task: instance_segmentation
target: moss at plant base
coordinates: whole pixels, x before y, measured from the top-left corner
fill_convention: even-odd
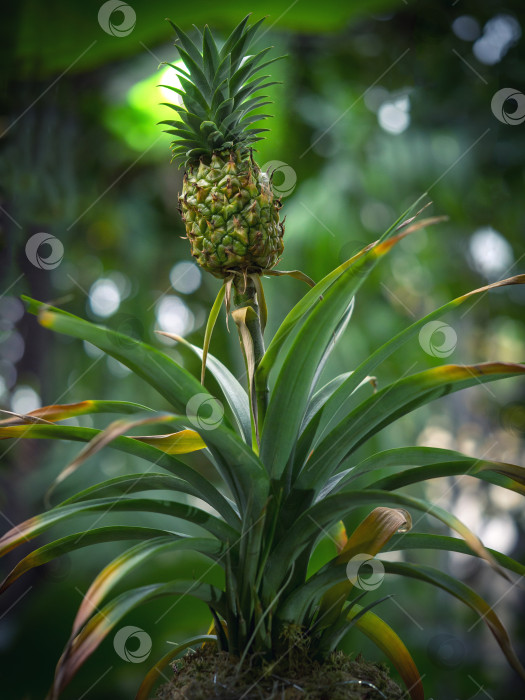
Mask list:
[[[173,664],[174,679],[160,688],[156,696],[158,700],[239,700],[241,696],[245,700],[385,700],[397,700],[403,697],[403,692],[390,677],[386,666],[367,662],[360,656],[353,658],[340,652],[333,653],[323,664],[304,656],[300,658],[286,659],[272,665],[254,656],[246,660],[240,673],[236,667],[237,660],[225,652],[218,652],[212,647],[206,646],[193,653],[188,654]]]

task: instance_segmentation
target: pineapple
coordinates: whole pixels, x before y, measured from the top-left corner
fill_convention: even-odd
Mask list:
[[[179,114],[179,119],[162,122],[173,128],[166,130],[176,137],[172,144],[174,158],[184,157],[186,170],[179,204],[193,256],[202,268],[221,279],[236,275],[260,274],[275,267],[283,252],[284,223],[279,221],[280,199],[274,196],[270,179],[259,167],[253,157],[252,145],[263,138],[258,134],[268,130],[249,126],[271,115],[252,113],[269,103],[259,91],[275,83],[265,81],[267,76],[254,78],[255,73],[278,58],[261,63],[269,47],[252,56],[247,56],[262,19],[250,27],[247,16],[233,31],[220,51],[208,27],[204,28],[201,51],[179,27],[171,23],[182,46],[177,48],[188,72],[170,64],[178,72],[182,89],[171,87],[180,97],[183,104],[168,104]]]

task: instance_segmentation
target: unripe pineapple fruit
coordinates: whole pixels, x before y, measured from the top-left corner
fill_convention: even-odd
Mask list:
[[[262,172],[250,153],[244,156],[237,150],[227,153],[214,153],[208,164],[202,156],[198,163],[189,163],[185,174],[182,195],[179,199],[180,209],[193,255],[201,267],[218,277],[227,277],[235,271],[257,274],[272,268],[278,261],[283,251],[284,224],[279,222],[280,200],[274,197],[268,176]]]
[[[181,46],[177,46],[186,70],[170,64],[178,72],[181,88],[166,86],[179,94],[183,104],[168,104],[179,114],[179,120],[163,121],[172,128],[166,130],[177,138],[172,142],[173,157],[183,157],[186,169],[182,194],[179,198],[180,209],[193,255],[203,268],[218,277],[226,278],[234,274],[260,274],[275,267],[283,251],[284,224],[279,221],[280,200],[274,196],[268,175],[263,173],[253,158],[252,146],[267,129],[249,128],[252,124],[271,115],[253,113],[269,103],[259,91],[275,83],[265,81],[269,76],[253,77],[277,58],[261,63],[262,59],[270,49],[266,48],[254,55],[247,55],[261,20],[250,27],[247,16],[233,31],[220,50],[206,25],[202,34],[202,50],[178,27],[172,23]]]

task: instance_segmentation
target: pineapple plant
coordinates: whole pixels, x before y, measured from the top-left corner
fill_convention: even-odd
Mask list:
[[[290,310],[266,347],[262,339],[267,315],[260,277],[271,273],[282,251],[282,229],[277,218],[279,206],[249,147],[258,136],[243,121],[253,104],[242,91],[258,62],[245,57],[255,30],[244,19],[220,50],[205,27],[202,52],[176,27],[189,77],[182,77],[184,108],[174,105],[186,128],[175,125],[175,156],[185,155],[187,172],[180,204],[193,254],[205,270],[224,280],[207,325],[202,349],[177,336],[172,336],[206,362],[221,392],[215,397],[180,364],[156,348],[46,304],[26,297],[27,308],[45,328],[89,342],[122,363],[158,391],[166,410],[131,402],[87,399],[74,404],[46,406],[26,415],[10,415],[0,422],[0,439],[53,439],[87,443],[57,478],[51,491],[99,450],[110,447],[150,462],[144,472],[120,476],[95,484],[7,531],[0,539],[0,557],[63,522],[94,513],[137,512],[137,525],[92,526],[48,542],[22,558],[4,579],[0,591],[5,591],[25,572],[71,551],[109,541],[137,542],[104,567],[87,590],[57,666],[49,698],[56,700],[81,666],[136,607],[153,599],[191,596],[205,602],[210,612],[210,629],[171,650],[151,668],[137,692],[136,700],[146,700],[165,676],[167,666],[189,647],[204,646],[181,663],[208,663],[209,681],[200,688],[160,689],[164,697],[215,697],[218,678],[223,698],[279,697],[306,687],[310,697],[350,697],[358,686],[385,698],[402,696],[385,678],[362,667],[351,669],[336,650],[353,627],[370,638],[396,667],[412,700],[425,700],[423,682],[408,648],[374,608],[383,602],[359,586],[357,572],[362,561],[379,561],[384,573],[420,580],[451,594],[485,621],[515,673],[525,680],[525,671],[494,608],[470,587],[435,566],[380,559],[381,551],[440,550],[478,557],[508,580],[525,575],[525,565],[486,547],[462,521],[433,502],[404,494],[403,487],[439,477],[465,475],[525,494],[525,468],[508,463],[475,458],[449,449],[409,447],[386,450],[359,457],[358,449],[397,419],[440,397],[475,385],[525,374],[525,364],[506,362],[441,366],[405,376],[381,387],[381,366],[396,351],[415,339],[426,324],[474,302],[491,289],[525,283],[523,274],[466,293],[417,320],[383,344],[357,366],[321,385],[319,378],[333,348],[350,323],[356,296],[370,272],[401,239],[434,222],[410,208],[379,238],[324,277]],[[185,550],[197,551],[223,572],[222,583],[184,578],[176,569],[170,581],[156,581],[115,594],[134,570],[143,570],[157,555]],[[235,319],[247,370],[246,389],[208,349],[212,328],[233,286]],[[64,424],[65,419],[95,412],[120,415],[103,430]],[[424,515],[452,530],[457,536],[412,531]],[[320,566],[310,567],[318,543],[328,536],[335,549]],[[209,423],[199,410],[220,401],[226,409],[222,420]],[[165,527],[140,526],[139,514],[165,515]],[[200,535],[177,532],[170,527],[173,517],[200,528]],[[133,434],[144,426],[163,426],[163,432],[151,435]],[[351,516],[363,505],[371,510],[357,526]],[[217,476],[212,482],[201,474],[203,458]],[[307,667],[318,671],[318,677],[304,680]]]

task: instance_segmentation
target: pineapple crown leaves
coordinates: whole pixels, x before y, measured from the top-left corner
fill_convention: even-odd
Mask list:
[[[253,113],[271,103],[260,91],[279,82],[269,81],[270,75],[256,76],[258,72],[283,57],[279,56],[263,61],[272,47],[267,47],[252,55],[248,55],[258,30],[264,18],[249,26],[247,15],[235,28],[220,50],[207,24],[202,32],[196,28],[200,36],[201,50],[180,27],[168,19],[176,34],[180,45],[176,45],[184,65],[184,69],[172,63],[166,63],[177,72],[181,87],[162,85],[179,95],[183,104],[162,103],[177,112],[179,120],[165,120],[159,123],[172,127],[165,131],[177,137],[172,143],[173,158],[184,157],[187,163],[220,151],[235,150],[245,155],[252,144],[262,139],[260,134],[269,130],[261,127],[253,128],[251,125],[273,115]]]

